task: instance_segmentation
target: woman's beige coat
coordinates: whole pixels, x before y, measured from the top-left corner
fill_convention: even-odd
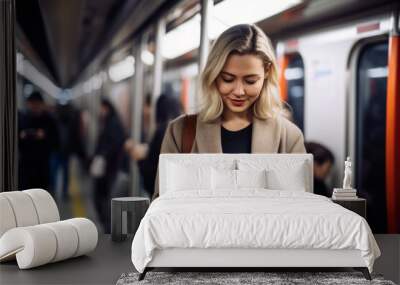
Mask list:
[[[258,119],[253,116],[252,140],[251,149],[253,153],[306,153],[305,149],[303,135],[300,129],[291,122],[282,116],[265,120]],[[219,119],[211,123],[202,122],[198,117],[196,125],[196,134],[192,148],[191,153],[222,153],[221,136],[221,120]],[[183,124],[185,115],[182,115],[169,123],[161,147],[161,153],[181,153]],[[153,199],[158,197],[158,172],[157,174]]]

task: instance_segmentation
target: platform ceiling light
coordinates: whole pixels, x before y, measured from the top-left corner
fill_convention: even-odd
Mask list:
[[[34,90],[34,86],[31,84],[25,84],[23,88],[23,93],[25,98],[27,98],[31,95],[29,94],[32,94]]]
[[[162,53],[163,57],[170,59],[177,57],[198,47],[200,43],[200,16],[201,15],[197,14],[188,21],[182,24],[173,30],[166,34],[164,38],[163,43]]]
[[[255,23],[264,19],[270,17],[283,11],[302,2],[302,0],[281,0],[277,1],[255,0],[249,0],[245,1],[245,6],[242,0],[225,0],[216,5],[213,10],[213,14],[209,31],[209,36],[212,40],[216,38],[226,29],[237,24],[248,23]]]
[[[118,82],[130,77],[134,74],[134,58],[131,54],[130,56],[128,56],[123,60],[111,66],[108,71],[110,78],[113,82]]]
[[[71,98],[72,98],[72,94],[71,89],[62,89],[60,93],[59,95],[58,93],[58,103],[62,105],[66,105]]]
[[[56,98],[60,92],[60,88],[57,86],[42,73],[27,59],[21,53],[17,53],[17,72],[22,76],[30,81],[36,86],[48,94]]]
[[[69,89],[70,94],[72,94],[70,98],[77,98],[81,96],[86,94],[90,94],[92,91],[96,91],[102,88],[103,83],[107,81],[108,77],[107,76],[107,72],[103,71],[100,71],[89,78],[86,79],[86,80],[79,83],[74,86],[73,88]]]
[[[209,33],[209,39],[215,39],[225,30],[234,25],[242,23],[254,23],[274,15],[291,7],[302,2],[302,0],[281,0],[277,1],[257,0],[247,0],[244,5],[243,0],[223,0],[211,9]],[[200,22],[201,18],[199,13],[192,18],[175,29],[166,34],[163,44],[163,49],[162,53],[164,57],[169,59],[177,57],[191,50],[198,48],[200,44]]]
[[[151,52],[147,50],[143,50],[141,56],[141,58],[144,64],[149,65],[153,65],[154,61],[154,56]]]
[[[101,71],[100,73],[101,79],[103,83],[107,81],[108,77],[107,72],[105,71]]]
[[[101,74],[99,73],[97,74],[96,74],[90,79],[92,88],[95,90],[99,90],[101,87],[103,82],[101,76]]]
[[[90,80],[86,81],[83,85],[83,92],[86,93],[86,94],[91,92],[92,90],[91,83],[90,85]]]

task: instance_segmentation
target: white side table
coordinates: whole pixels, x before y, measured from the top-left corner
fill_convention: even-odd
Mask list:
[[[149,206],[150,202],[148,198],[140,197],[121,197],[119,198],[113,198],[111,202],[111,235],[113,241],[121,241],[125,240],[128,234],[135,234],[141,220],[145,214]]]

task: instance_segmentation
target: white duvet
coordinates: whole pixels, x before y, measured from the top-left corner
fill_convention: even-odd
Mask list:
[[[359,249],[367,267],[371,273],[374,261],[380,255],[380,251],[365,219],[354,213],[334,203],[325,197],[309,193],[296,191],[285,191],[258,189],[247,190],[219,192],[217,198],[214,193],[191,191],[167,193],[155,200],[150,206],[137,231],[132,244],[132,261],[136,269],[141,273],[152,258],[155,249],[176,248],[264,248],[339,249]]]

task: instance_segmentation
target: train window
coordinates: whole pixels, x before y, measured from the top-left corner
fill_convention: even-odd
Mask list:
[[[388,42],[382,42],[366,45],[361,51],[357,67],[357,85],[356,108],[356,164],[357,166],[355,175],[356,183],[359,193],[368,200],[367,214],[368,220],[374,233],[386,233],[386,227],[385,162],[386,113],[387,70],[388,54]]]
[[[285,78],[287,82],[287,103],[291,106],[292,110],[291,109],[294,123],[304,132],[304,65],[302,57],[298,54],[293,54],[295,55],[290,56],[288,66],[285,71]]]

